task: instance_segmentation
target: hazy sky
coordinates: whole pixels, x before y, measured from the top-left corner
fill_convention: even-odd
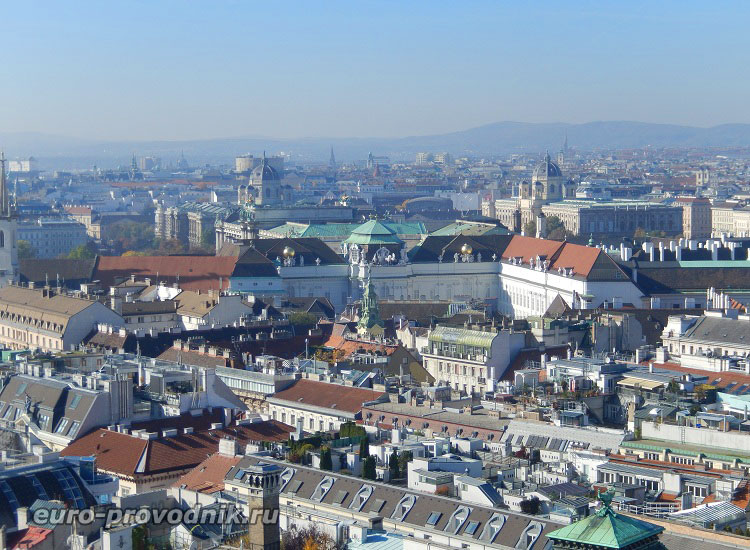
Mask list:
[[[750,71],[748,67],[750,2],[672,1],[517,2],[425,1],[366,2],[362,0],[285,2],[280,0],[252,1],[23,1],[3,3],[0,36],[3,54],[0,132],[33,131],[91,138],[122,139],[181,139],[257,135],[279,137],[328,136],[399,136],[450,132],[501,120],[540,122],[584,122],[596,120],[631,120],[708,126],[728,122],[750,122]]]

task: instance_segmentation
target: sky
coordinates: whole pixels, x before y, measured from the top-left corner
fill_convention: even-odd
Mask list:
[[[0,87],[0,132],[33,132],[102,140],[179,140],[242,136],[299,137],[395,137],[447,133],[499,121],[580,123],[601,120],[625,120],[705,126],[735,122],[750,123],[750,73],[748,69],[750,2],[632,1],[542,1],[536,2],[462,1],[223,1],[219,0],[41,1],[5,2],[2,14],[3,83]]]

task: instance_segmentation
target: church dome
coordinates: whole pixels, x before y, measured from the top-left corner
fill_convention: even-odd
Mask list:
[[[562,172],[558,165],[552,161],[548,153],[547,153],[544,158],[535,168],[533,172],[533,181],[545,181],[551,177],[562,177]]]
[[[280,180],[278,173],[264,158],[261,163],[252,172],[252,180],[255,182],[263,180],[267,181],[270,180]]]

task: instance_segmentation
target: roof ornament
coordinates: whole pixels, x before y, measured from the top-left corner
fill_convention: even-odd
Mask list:
[[[614,495],[612,491],[608,490],[603,493],[600,491],[598,491],[597,496],[601,501],[603,505],[601,509],[596,513],[602,517],[609,513],[614,513],[614,510],[612,510],[611,505]]]

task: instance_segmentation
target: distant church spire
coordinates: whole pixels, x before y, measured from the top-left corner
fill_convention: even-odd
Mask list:
[[[329,169],[334,170],[335,170],[336,166],[336,159],[335,159],[333,147],[331,145],[330,149],[329,168]]]
[[[0,217],[6,217],[10,215],[10,211],[8,199],[8,194],[6,176],[6,161],[4,152],[0,152]]]

